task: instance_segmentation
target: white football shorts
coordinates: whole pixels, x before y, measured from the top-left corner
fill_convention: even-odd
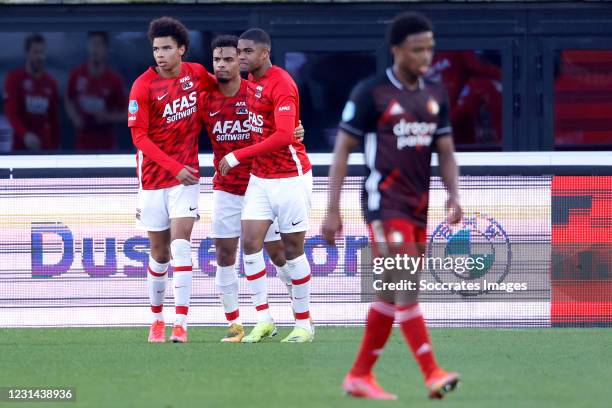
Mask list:
[[[166,188],[151,190],[145,190],[141,189],[138,194],[138,202],[136,212],[137,224],[137,228],[148,231],[163,231],[170,228],[170,219],[176,218],[193,217],[199,220],[198,204],[200,184],[186,186],[182,185],[178,185]]]
[[[240,237],[241,233],[241,215],[243,210],[244,196],[232,194],[222,190],[213,190],[212,236],[214,238],[233,238]],[[265,242],[276,241],[281,239],[280,232],[277,221],[275,219],[266,233]]]
[[[242,220],[272,220],[277,219],[280,232],[285,233],[301,232],[309,230],[309,214],[311,205],[312,187],[312,171],[299,176],[285,178],[267,179],[251,175],[246,193],[242,216]]]

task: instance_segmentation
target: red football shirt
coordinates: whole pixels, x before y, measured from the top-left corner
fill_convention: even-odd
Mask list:
[[[38,76],[31,75],[23,68],[19,68],[8,73],[5,80],[4,90],[5,106],[5,113],[14,132],[13,150],[22,150],[26,148],[24,144],[24,134],[29,131],[34,133],[41,139],[41,149],[58,149],[60,140],[59,125],[59,95],[57,83],[49,74],[43,73]]]
[[[122,77],[117,73],[108,67],[98,76],[93,76],[90,72],[86,63],[77,67],[71,71],[67,86],[67,96],[74,103],[84,126],[76,132],[75,149],[108,150],[116,149],[116,138],[114,124],[98,122],[95,115],[99,112],[106,111],[116,112],[125,109],[126,103],[126,97]]]
[[[212,144],[214,157],[215,175],[213,179],[213,188],[237,195],[244,195],[250,178],[252,159],[242,160],[239,165],[230,171],[226,176],[222,176],[219,171],[218,164],[225,155],[235,150],[252,145],[247,104],[247,81],[241,80],[240,90],[233,96],[226,96],[217,88],[210,92],[203,93],[200,100],[200,117],[206,129]]]
[[[309,171],[311,167],[305,147],[302,143],[295,140],[294,131],[299,123],[299,99],[298,88],[289,74],[285,70],[273,65],[261,78],[256,79],[250,74],[248,86],[248,105],[251,128],[251,135],[255,144],[251,146],[233,152],[237,160],[241,162],[253,156],[252,175],[263,178],[281,178],[298,176]],[[259,151],[257,144],[265,144],[274,148]],[[278,139],[280,136],[282,141],[273,145],[269,143],[272,138]],[[275,149],[274,145],[282,147]]]
[[[176,176],[186,165],[199,170],[198,153],[198,137],[201,130],[201,123],[197,113],[197,102],[201,92],[212,90],[216,85],[216,81],[201,64],[182,62],[180,75],[168,79],[159,75],[152,66],[135,81],[132,87],[128,109],[128,126],[132,128],[132,133],[137,150],[137,170],[141,187],[146,190],[165,188],[180,184]]]

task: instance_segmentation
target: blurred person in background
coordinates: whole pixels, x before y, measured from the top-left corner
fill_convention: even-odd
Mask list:
[[[13,150],[19,151],[28,150],[50,150],[58,148],[60,139],[59,126],[59,92],[56,80],[45,71],[45,38],[39,34],[32,34],[25,39],[26,62],[24,67],[18,68],[8,73],[5,79],[4,89],[5,113],[13,130]]]
[[[75,145],[75,150],[114,150],[117,146],[115,130],[115,124],[124,122],[127,105],[127,98],[122,77],[108,66],[107,62],[109,38],[107,32],[89,32],[87,45],[88,59],[86,63],[80,65],[72,70],[69,77],[65,98],[65,108],[76,130]]]
[[[425,76],[444,85],[448,92],[452,115],[451,120],[453,127],[455,141],[459,144],[501,144],[502,122],[502,103],[501,70],[494,56],[486,52],[471,51],[446,51],[436,52],[430,68]]]

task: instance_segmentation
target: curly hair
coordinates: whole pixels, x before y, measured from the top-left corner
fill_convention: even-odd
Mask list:
[[[148,32],[148,37],[152,43],[155,38],[164,37],[171,37],[176,41],[178,46],[184,46],[186,52],[189,47],[189,34],[187,29],[179,20],[165,16],[151,21]]]
[[[406,12],[396,16],[388,28],[387,33],[387,41],[390,46],[398,46],[410,35],[433,30],[432,24],[430,20],[422,14],[414,12]]]

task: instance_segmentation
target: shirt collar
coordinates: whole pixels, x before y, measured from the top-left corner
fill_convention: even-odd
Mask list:
[[[386,69],[386,74],[391,83],[397,88],[401,90],[405,90],[406,88],[403,84],[395,75],[391,66]],[[418,78],[417,86],[418,90],[423,90],[425,85],[422,77]]]

